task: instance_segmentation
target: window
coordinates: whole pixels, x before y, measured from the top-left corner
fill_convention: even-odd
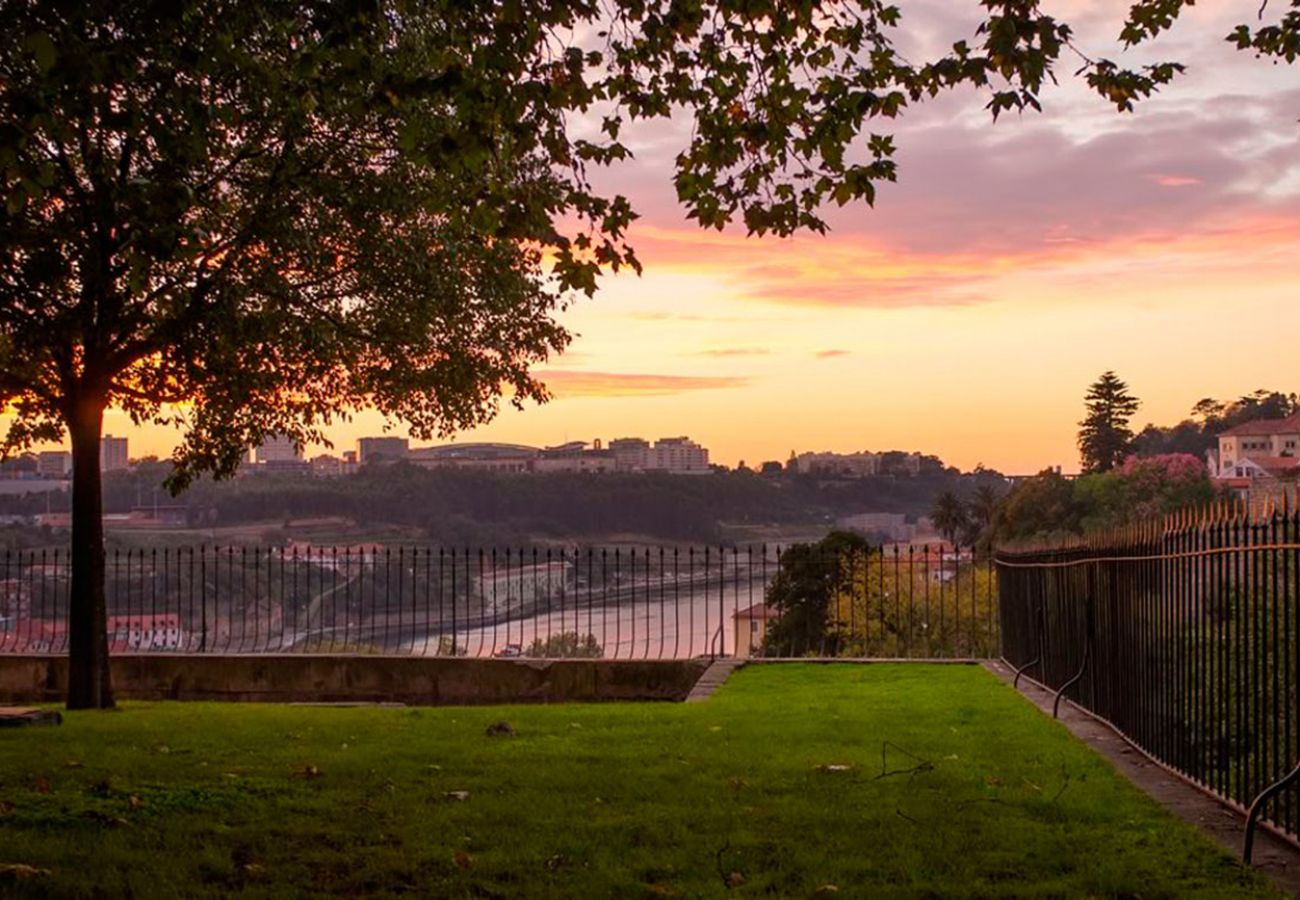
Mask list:
[[[751,619],[750,624],[750,628],[751,634],[757,634],[759,630],[759,621]]]

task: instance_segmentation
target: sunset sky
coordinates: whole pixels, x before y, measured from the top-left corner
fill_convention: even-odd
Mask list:
[[[541,370],[556,398],[545,407],[503,411],[494,424],[456,438],[546,444],[596,437],[690,435],[726,464],[786,458],[792,450],[916,449],[968,469],[979,463],[1013,473],[1078,464],[1074,441],[1083,392],[1101,371],[1114,369],[1144,402],[1136,423],[1177,421],[1201,397],[1231,398],[1258,388],[1300,389],[1300,66],[1274,66],[1233,50],[1222,40],[1233,24],[1253,18],[1259,2],[1218,1],[1189,11],[1174,32],[1137,55],[1115,44],[1126,2],[1047,3],[1078,27],[1080,48],[1129,63],[1169,57],[1187,63],[1189,72],[1132,114],[1121,115],[1069,77],[1074,60],[1061,66],[1062,84],[1045,92],[1045,112],[991,122],[980,97],[963,91],[909,111],[897,128],[899,183],[881,188],[876,207],[853,206],[831,212],[832,234],[784,240],[701,231],[681,215],[671,189],[671,159],[685,141],[682,132],[662,123],[633,142],[638,159],[607,174],[603,187],[628,193],[643,216],[631,234],[646,273],[608,278],[594,299],[579,299],[561,319],[577,336],[570,351]],[[920,56],[973,33],[975,3],[902,1],[904,48]],[[132,436],[132,455],[168,453],[175,436],[162,429],[131,430],[120,415],[110,413],[105,430]],[[338,450],[382,428],[380,419],[364,416],[333,433]]]

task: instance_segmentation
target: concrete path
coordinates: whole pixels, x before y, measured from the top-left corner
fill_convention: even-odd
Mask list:
[[[1060,707],[1060,722],[1075,736],[1103,755],[1120,773],[1182,820],[1198,827],[1237,859],[1241,857],[1245,820],[1244,815],[1152,762],[1109,727],[1086,713],[1067,699]],[[1300,849],[1260,827],[1256,832],[1253,865],[1287,895],[1300,897]],[[1022,677],[1019,692],[1047,716],[1051,716],[1054,694]],[[985,667],[1010,685],[1015,672],[999,661],[987,661]]]
[[[747,662],[743,659],[731,658],[718,658],[713,661],[686,697],[685,703],[706,701],[730,676],[737,669],[743,666]]]

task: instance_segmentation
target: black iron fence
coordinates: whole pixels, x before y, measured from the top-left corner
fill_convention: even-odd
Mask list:
[[[991,561],[951,547],[874,548],[838,554],[799,546],[503,549],[453,549],[398,547],[215,547],[110,551],[106,557],[109,642],[113,653],[375,653],[455,656],[661,658],[732,655],[751,656],[987,657],[997,655],[996,587]],[[66,550],[0,553],[0,653],[65,653],[70,574]]]
[[[1144,752],[1196,784],[1243,809],[1296,767],[1300,744],[1297,685],[1300,674],[1300,637],[1297,633],[1297,582],[1300,577],[1300,515],[1290,505],[1261,508],[1226,506],[1059,545],[997,554],[1003,657],[1009,664],[1109,722]],[[1295,840],[1300,813],[1300,791],[1284,784],[1265,811],[1271,825]]]

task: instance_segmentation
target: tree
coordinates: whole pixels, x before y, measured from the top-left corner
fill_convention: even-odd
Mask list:
[[[631,156],[619,134],[628,122],[679,115],[692,119],[689,143],[676,158],[675,189],[689,216],[710,228],[740,220],[751,234],[824,231],[823,202],[873,201],[877,183],[895,179],[893,140],[873,127],[917,102],[965,83],[986,90],[991,113],[1038,108],[1040,90],[1071,43],[1072,29],[1025,0],[990,0],[976,42],[960,41],[935,59],[911,61],[893,48],[900,10],[877,0],[805,3],[774,12],[764,4],[515,0],[501,3],[184,0],[164,4],[15,0],[0,7],[0,401],[17,417],[4,442],[8,451],[70,435],[74,460],[69,706],[110,706],[98,444],[106,407],[183,430],[169,485],[179,491],[201,473],[231,474],[243,449],[276,432],[309,443],[333,420],[367,406],[404,422],[418,439],[478,424],[494,415],[503,388],[517,405],[548,396],[528,367],[563,349],[569,337],[552,317],[573,291],[594,292],[601,271],[640,264],[623,238],[634,213],[624,197],[597,194],[587,171]],[[1088,85],[1122,111],[1171,80],[1181,67],[1161,62],[1130,72],[1100,58],[1084,64]],[[1239,47],[1292,60],[1297,15],[1233,33]],[[1173,26],[1183,2],[1137,0],[1123,34],[1137,44]],[[593,129],[570,127],[573,114],[588,115]]]
[[[850,576],[851,562],[856,559],[865,560],[869,544],[861,537],[849,532],[833,532],[814,544],[796,544],[782,552],[777,571],[766,593],[765,602],[777,610],[777,617],[769,622],[764,640],[764,655],[795,656],[813,652],[823,655],[835,655],[837,635],[831,625],[832,606],[836,593]]]
[[[952,543],[956,543],[959,537],[965,533],[970,523],[966,504],[952,491],[944,491],[937,496],[931,511],[931,520],[938,533]]]
[[[1140,456],[1146,457],[1177,453],[1188,454],[1203,458],[1206,451],[1217,445],[1214,435],[1208,432],[1198,423],[1189,419],[1169,427],[1163,427],[1148,423],[1136,436],[1131,445],[1132,452]]]
[[[997,649],[996,618],[996,574],[990,565],[960,561],[955,554],[933,554],[929,548],[906,552],[861,554],[853,564],[835,592],[832,607],[834,646],[839,654],[856,657],[897,658],[923,653],[930,657],[985,656]]]
[[[999,505],[992,531],[994,544],[1022,539],[1079,533],[1083,512],[1075,495],[1073,482],[1054,470],[1048,468],[1035,476],[1020,482],[1011,490]]]
[[[966,506],[968,522],[968,543],[972,545],[984,542],[989,537],[998,508],[1002,500],[1002,493],[991,484],[985,483],[977,486]]]
[[[1078,439],[1082,468],[1085,473],[1109,471],[1121,463],[1130,450],[1134,437],[1128,423],[1141,402],[1128,393],[1128,386],[1111,371],[1107,371],[1090,386],[1085,398],[1087,415],[1080,425]]]

